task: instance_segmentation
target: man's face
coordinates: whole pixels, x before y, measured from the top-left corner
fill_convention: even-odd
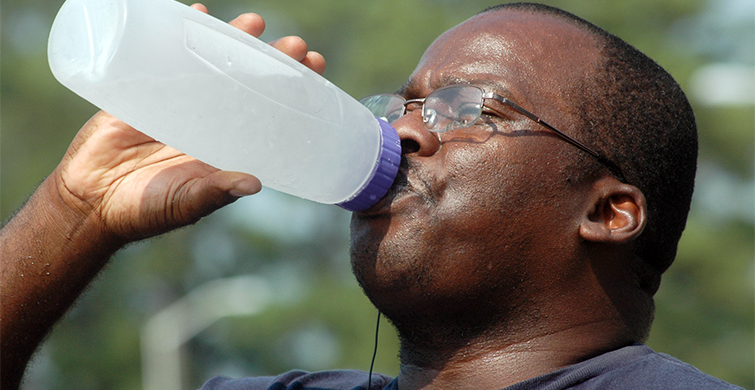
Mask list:
[[[514,305],[528,299],[526,286],[540,288],[552,278],[568,277],[566,257],[574,253],[578,236],[578,217],[584,202],[577,196],[577,189],[567,183],[566,166],[579,164],[578,150],[540,126],[498,103],[488,100],[489,104],[507,117],[486,115],[473,127],[439,134],[427,132],[418,108],[393,123],[403,140],[405,163],[392,191],[378,204],[367,211],[354,214],[352,220],[352,265],[358,280],[374,303],[391,318],[391,312],[436,315],[440,309],[449,312],[469,309],[470,302],[483,302],[488,306]],[[576,135],[576,114],[568,95],[597,59],[592,41],[576,29],[553,17],[506,11],[498,11],[477,16],[444,34],[427,50],[402,92],[407,99],[422,98],[437,88],[458,83],[474,84],[512,100],[569,134]]]

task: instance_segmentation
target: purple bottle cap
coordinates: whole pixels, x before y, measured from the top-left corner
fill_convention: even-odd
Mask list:
[[[387,122],[381,119],[377,118],[381,132],[382,143],[380,153],[374,171],[373,176],[354,197],[337,205],[349,211],[360,211],[368,208],[376,203],[385,195],[392,185],[397,174],[401,159],[401,142],[396,130]]]

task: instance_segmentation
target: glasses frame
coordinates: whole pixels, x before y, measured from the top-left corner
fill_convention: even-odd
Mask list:
[[[593,156],[611,170],[622,183],[627,183],[625,176],[619,166],[609,159],[601,154],[590,148],[581,142],[569,136],[548,123],[541,118],[505,97],[492,92],[487,92],[482,88],[475,85],[455,84],[436,89],[425,98],[407,99],[399,95],[391,94],[385,95],[399,97],[403,102],[403,110],[400,117],[405,115],[407,110],[407,106],[411,104],[420,104],[422,110],[423,122],[426,122],[424,106],[426,99],[438,91],[449,88],[457,88],[461,87],[474,88],[480,90],[482,99],[480,112],[476,120],[458,128],[470,127],[477,123],[482,114],[482,108],[484,107],[503,117],[507,115],[495,108],[485,104],[485,100],[495,100],[519,113],[547,129],[553,132],[558,136],[569,143]],[[448,130],[441,130],[431,129],[425,126],[430,132],[444,132]],[[377,95],[373,95],[363,98],[362,101],[366,100]]]

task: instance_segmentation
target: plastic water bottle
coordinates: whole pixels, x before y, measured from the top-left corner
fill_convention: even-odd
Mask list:
[[[356,100],[316,73],[265,43],[213,17],[172,0],[66,0],[54,21],[48,42],[48,56],[53,75],[65,86],[92,103],[153,138],[220,169],[245,172],[257,176],[266,187],[321,203],[336,204],[350,210],[362,210],[377,202],[392,184],[400,161],[400,142],[395,130],[387,123],[376,118]]]

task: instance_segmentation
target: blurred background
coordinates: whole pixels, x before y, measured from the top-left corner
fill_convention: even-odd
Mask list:
[[[176,377],[180,388],[195,388],[211,377],[277,374],[290,369],[369,368],[374,338],[376,312],[351,277],[348,256],[348,213],[338,208],[300,200],[266,189],[259,195],[243,199],[188,228],[124,248],[43,345],[28,373],[24,389],[139,389],[148,387],[150,369]],[[751,0],[556,0],[543,2],[566,9],[624,38],[667,68],[687,92],[697,114],[701,140],[698,182],[691,215],[675,264],[667,273],[657,297],[656,321],[648,344],[658,351],[672,354],[708,373],[751,390],[754,386],[754,298],[753,277],[755,202],[753,175],[755,102],[755,3]],[[396,90],[411,72],[423,51],[440,33],[496,2],[477,0],[317,0],[207,0],[211,13],[225,21],[250,10],[264,15],[268,28],[262,38],[267,41],[286,35],[300,35],[329,61],[326,77],[355,97]],[[1,9],[0,217],[5,221],[54,167],[81,126],[97,109],[58,84],[49,71],[45,51],[50,25],[63,0],[2,0]],[[382,325],[375,371],[397,375],[397,341],[391,326]],[[179,361],[182,371],[171,374],[162,366],[171,359]],[[184,335],[174,343],[163,342],[176,334]],[[188,325],[181,313],[193,319]]]

